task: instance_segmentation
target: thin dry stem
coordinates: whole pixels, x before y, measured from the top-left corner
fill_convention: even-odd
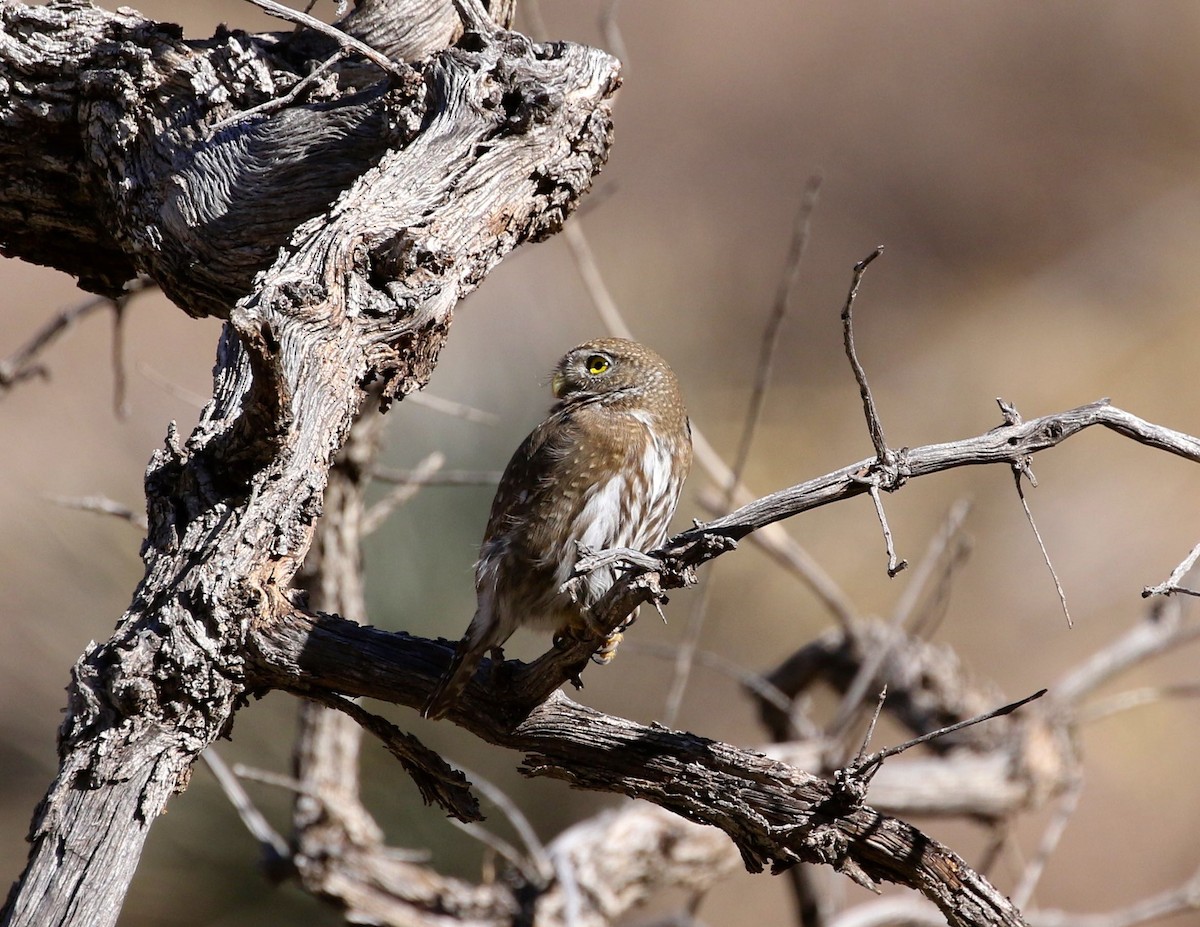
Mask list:
[[[62,507],[112,516],[126,521],[143,531],[147,530],[147,520],[144,512],[136,512],[126,506],[107,497],[97,495],[81,497],[75,497],[48,495],[46,499]]]
[[[852,309],[866,268],[883,253],[883,247],[878,245],[873,252],[856,264],[853,271],[852,280],[841,315],[843,325],[844,347],[858,385],[870,436],[880,465],[887,464],[889,454],[880,419],[866,379],[865,371],[858,359],[855,351],[852,318]]]
[[[444,454],[435,451],[423,459],[413,470],[414,479],[399,484],[364,514],[362,521],[362,537],[368,536],[378,529],[396,509],[410,501],[429,481],[445,462]]]
[[[424,391],[416,391],[405,396],[405,401],[411,403],[425,407],[448,416],[459,418],[472,423],[494,425],[499,422],[499,417],[494,413],[488,412],[454,400],[450,400]]]
[[[238,776],[224,761],[212,746],[201,755],[204,761],[214,776],[226,797],[234,808],[245,827],[261,846],[269,864],[285,861],[290,858],[290,850],[286,841],[271,825],[254,804],[239,781]]]
[[[408,66],[393,61],[360,40],[331,25],[324,22],[304,12],[290,8],[273,0],[246,0],[273,16],[309,28],[322,34],[336,42],[339,46],[358,53],[394,78],[404,78],[412,73]]]
[[[1036,539],[1044,561],[1052,577],[1060,603],[1068,628],[1073,627],[1073,622],[1068,607],[1064,589],[1060,581],[1029,506],[1026,498],[1021,480],[1023,472],[1027,470],[1027,466],[1014,466],[1014,476],[1016,488],[1026,517]]]
[[[1020,880],[1010,896],[1018,908],[1024,909],[1028,905],[1049,860],[1059,845],[1068,825],[1078,806],[1083,790],[1083,780],[1076,777],[1059,797],[1058,806],[1044,830],[1036,852],[1025,868]]]

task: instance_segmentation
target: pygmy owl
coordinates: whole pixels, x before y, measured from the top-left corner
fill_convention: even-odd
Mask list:
[[[423,715],[439,719],[462,692],[487,650],[500,657],[499,648],[519,626],[554,629],[556,639],[575,636],[591,623],[590,609],[615,582],[614,567],[602,567],[576,580],[571,595],[561,589],[573,573],[580,543],[593,551],[619,547],[649,550],[662,544],[692,460],[691,429],[674,372],[660,356],[636,342],[615,338],[591,340],[571,350],[559,361],[552,375],[552,392],[557,402],[509,460],[493,502],[475,572],[477,609],[445,675],[425,705]],[[604,662],[610,659],[620,635],[612,635],[599,655]]]

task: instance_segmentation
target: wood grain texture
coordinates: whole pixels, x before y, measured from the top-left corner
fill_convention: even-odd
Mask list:
[[[202,42],[185,42],[174,27],[70,3],[36,9],[6,2],[0,71],[9,88],[0,117],[0,164],[24,163],[24,184],[9,185],[0,204],[0,231],[8,253],[77,274],[84,285],[112,292],[133,271],[149,274],[185,312],[228,319],[218,351],[212,400],[186,440],[172,430],[146,470],[149,533],[142,551],[146,574],[110,640],[91,646],[74,668],[60,740],[60,772],[33,821],[30,864],[5,905],[4,924],[113,924],[149,828],[173,792],[185,787],[195,757],[226,730],[245,695],[244,634],[282,598],[308,546],[332,462],[372,381],[387,402],[425,384],[444,341],[452,308],[513,247],[558,229],[607,156],[611,126],[607,101],[618,82],[616,62],[602,52],[574,45],[535,46],[519,35],[493,30],[424,59],[401,84],[322,84],[319,97],[212,132],[210,128],[283,92],[301,78],[283,36],[223,32]],[[51,138],[53,150],[29,139]]]

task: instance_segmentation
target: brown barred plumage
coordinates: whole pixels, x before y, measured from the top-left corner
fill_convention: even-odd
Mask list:
[[[648,551],[662,544],[692,460],[690,427],[675,374],[661,357],[636,342],[606,337],[587,342],[566,353],[553,373],[553,392],[558,402],[516,451],[506,468],[494,500],[476,568],[477,609],[448,669],[422,711],[426,717],[441,718],[468,683],[485,652],[498,649],[519,626],[552,628],[557,638],[587,625],[589,608],[613,585],[613,568],[598,569],[580,580],[575,600],[558,590],[569,579],[577,558],[577,542],[595,551],[619,546]],[[607,663],[620,637],[615,633],[597,655]]]

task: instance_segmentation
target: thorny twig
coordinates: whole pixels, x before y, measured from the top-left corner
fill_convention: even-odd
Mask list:
[[[638,606],[667,590],[688,585],[696,567],[728,551],[741,539],[767,525],[868,491],[860,476],[876,462],[865,460],[750,502],[734,512],[678,534],[653,553],[658,565],[654,568],[631,566],[593,610],[596,628],[613,629]],[[1102,401],[1014,425],[1005,425],[978,436],[954,442],[904,449],[884,477],[893,489],[914,478],[959,467],[993,463],[1010,466],[1014,456],[1026,456],[1054,447],[1088,427],[1101,425],[1145,445],[1200,462],[1200,439],[1150,423]],[[532,689],[548,692],[576,674],[573,669],[585,662],[602,638],[578,640],[569,646],[549,652],[522,671],[528,680],[539,679]]]
[[[885,542],[885,549],[888,558],[887,571],[889,578],[893,578],[900,572],[907,568],[908,561],[897,557],[895,550],[893,538],[883,505],[878,485],[869,481],[869,491],[883,534]]]
[[[1032,470],[1030,458],[1026,455],[1013,458],[1012,465],[1016,489],[1028,522],[1038,543],[1040,551],[1053,579],[1063,612],[1066,618],[1068,628],[1074,627],[1067,603],[1065,593],[1034,519],[1026,498],[1021,480],[1023,475],[1035,489],[1038,484]],[[1014,404],[998,396],[996,401],[1008,426],[1021,426],[1023,419]]]
[[[1026,697],[993,710],[926,733],[897,745],[878,751],[863,759],[857,760],[848,768],[855,777],[869,782],[886,759],[919,745],[950,734],[965,728],[999,717],[1007,715],[1026,704],[1042,697],[1047,693],[1048,689],[1042,689]]]

